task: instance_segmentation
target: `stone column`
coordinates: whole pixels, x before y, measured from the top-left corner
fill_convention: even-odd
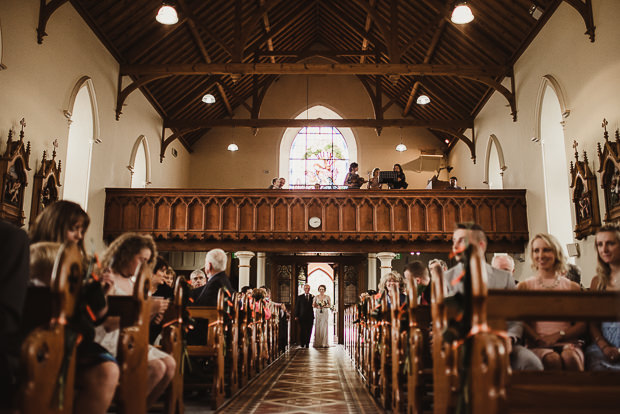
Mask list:
[[[381,277],[382,277],[386,274],[392,271],[392,268],[391,263],[394,258],[397,254],[390,252],[380,252],[382,253],[377,253],[377,257],[380,261]]]
[[[266,257],[266,253],[262,252],[258,252],[257,255],[257,286],[255,287],[259,287],[265,285],[265,269]]]
[[[376,290],[377,288],[376,267],[377,253],[368,253],[368,265],[367,288],[369,290]]]
[[[248,251],[240,251],[235,253],[235,255],[239,260],[239,283],[238,290],[241,290],[241,288],[250,284],[250,259],[256,255],[252,252]]]

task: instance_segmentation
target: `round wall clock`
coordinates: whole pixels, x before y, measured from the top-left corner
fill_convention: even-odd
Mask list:
[[[310,227],[315,228],[317,228],[321,226],[321,219],[318,217],[315,216],[310,218],[309,219],[308,223]]]

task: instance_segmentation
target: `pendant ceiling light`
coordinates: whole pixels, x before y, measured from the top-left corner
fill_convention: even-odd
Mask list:
[[[469,7],[465,2],[461,2],[455,7],[451,16],[451,21],[456,24],[464,24],[469,23],[474,20],[474,15]]]
[[[395,149],[399,152],[403,152],[407,150],[407,148],[405,144],[403,144],[402,139],[402,128],[400,128],[400,144],[397,145]]]
[[[162,24],[167,25],[172,25],[178,23],[178,16],[173,4],[169,2],[163,2],[158,12],[156,17],[156,21]]]
[[[228,145],[227,150],[233,152],[238,151],[239,149],[239,147],[235,144],[234,131],[235,131],[233,126],[232,133],[232,143]]]
[[[205,94],[202,98],[202,102],[203,102],[207,104],[212,104],[216,102],[215,97],[211,94]]]
[[[419,105],[425,105],[431,102],[430,98],[426,95],[422,94],[417,98],[416,103]]]

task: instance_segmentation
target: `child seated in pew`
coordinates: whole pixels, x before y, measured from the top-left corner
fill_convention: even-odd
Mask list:
[[[581,338],[586,329],[586,324],[582,322],[573,323],[562,321],[549,321],[547,322],[536,322],[532,324],[524,324],[524,330],[529,340],[531,350],[540,358],[546,370],[563,370],[584,371],[584,357]],[[532,261],[532,268],[536,270],[535,275],[521,282],[517,286],[518,290],[569,291],[581,291],[580,286],[561,275],[566,272],[566,260],[560,244],[554,236],[542,233],[536,235],[530,243],[530,257]]]
[[[153,267],[157,253],[155,243],[151,236],[134,233],[125,233],[113,241],[104,254],[102,262],[103,274],[108,276],[113,281],[113,286],[109,293],[115,295],[130,295],[133,290],[133,282],[131,278],[136,272],[140,264]],[[148,388],[149,392],[146,405],[151,406],[165,390],[175,374],[176,362],[170,355],[149,345],[148,360]],[[96,340],[115,356],[117,350],[119,334],[119,318],[108,318],[105,324],[97,329]],[[158,308],[153,311],[158,312]]]
[[[49,286],[56,254],[62,243],[69,242],[76,243],[84,255],[84,261],[87,260],[84,245],[84,235],[88,227],[90,220],[87,214],[78,204],[64,200],[60,200],[47,207],[37,218],[30,230],[31,246],[31,284]],[[105,413],[109,407],[113,398],[118,383],[120,371],[116,360],[108,351],[93,341],[94,334],[91,327],[80,326],[83,339],[77,347],[76,356],[76,392],[74,404],[74,412],[97,413]],[[96,316],[100,319],[104,317],[106,311],[105,304]],[[104,291],[108,285],[106,281],[102,280]]]
[[[593,279],[589,288],[593,291],[620,291],[620,225],[616,224],[603,225],[596,233],[595,240],[598,264],[597,274]],[[599,322],[590,322],[590,333],[593,341],[586,349],[586,365],[589,370],[598,371],[607,371],[620,372],[620,321]]]

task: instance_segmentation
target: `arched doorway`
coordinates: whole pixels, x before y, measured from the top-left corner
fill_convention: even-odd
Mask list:
[[[98,140],[98,120],[96,100],[92,80],[85,76],[76,85],[71,96],[70,107],[65,113],[69,119],[70,125],[68,138],[65,176],[63,189],[63,199],[74,201],[79,204],[86,210],[88,202],[88,193],[93,143]]]
[[[336,301],[338,300],[338,296],[335,291],[334,269],[327,263],[308,263],[308,273],[307,282],[311,288],[311,292],[314,296],[319,294],[318,289],[319,285],[323,285],[327,288],[325,294],[329,296],[334,309],[337,309]],[[334,338],[336,322],[336,314],[332,313],[328,323],[329,341],[330,345],[335,343]],[[313,342],[314,338],[314,330],[311,339],[311,343]]]
[[[570,184],[566,154],[566,149],[563,125],[563,114],[567,113],[561,93],[556,82],[547,77],[543,81],[541,89],[538,115],[539,123],[539,130],[542,152],[547,222],[547,232],[555,236],[566,250],[566,245],[574,242],[572,227],[571,203],[569,189]]]

